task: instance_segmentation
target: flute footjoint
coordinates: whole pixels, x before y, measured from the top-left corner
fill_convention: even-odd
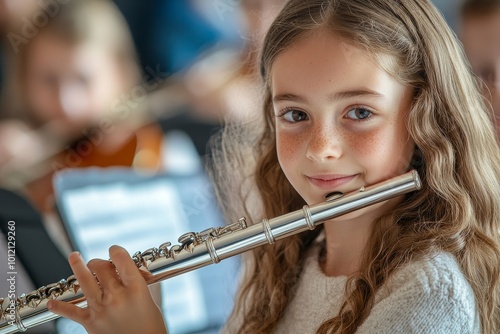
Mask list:
[[[295,234],[314,229],[325,221],[398,196],[420,189],[421,183],[417,172],[413,170],[404,174],[376,184],[364,187],[352,192],[329,197],[325,202],[310,206],[306,205],[301,209],[270,219],[265,219],[258,223],[248,225],[245,218],[241,218],[236,222],[225,226],[210,228],[200,232],[188,232],[178,238],[179,244],[173,245],[168,241],[159,246],[135,253],[132,258],[138,268],[144,267],[152,274],[146,280],[147,284],[152,284],[220,261],[266,244],[270,244]],[[87,302],[74,275],[15,298],[0,298],[0,334],[8,334],[26,330],[59,317],[47,309],[47,302],[51,299],[57,299],[86,308]]]

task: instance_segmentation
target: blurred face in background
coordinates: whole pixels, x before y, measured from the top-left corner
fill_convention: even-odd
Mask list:
[[[500,136],[500,9],[498,10],[482,14],[468,15],[463,19],[461,38],[467,55],[469,59],[474,72],[484,81],[485,85],[483,93],[492,105],[495,113],[495,120],[497,131]]]
[[[38,1],[26,0],[0,0],[0,32],[5,33],[9,30],[8,25],[18,25],[22,24],[21,18],[24,16],[28,16],[36,11],[39,7]],[[0,39],[5,37],[6,36],[1,36]]]
[[[26,99],[29,111],[39,124],[50,124],[50,128],[57,135],[68,137],[78,136],[83,129],[96,122],[112,109],[114,102],[124,90],[119,67],[110,51],[91,44],[73,43],[47,33],[41,33],[27,45],[30,49],[26,56],[24,81],[25,85]]]

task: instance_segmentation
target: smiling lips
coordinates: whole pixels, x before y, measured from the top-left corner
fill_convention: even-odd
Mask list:
[[[307,176],[307,179],[313,184],[325,190],[334,190],[338,187],[349,182],[357,176],[357,174],[352,175],[323,175]]]

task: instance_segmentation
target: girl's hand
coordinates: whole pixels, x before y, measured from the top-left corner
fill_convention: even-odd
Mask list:
[[[139,270],[123,247],[113,246],[109,250],[110,258],[113,263],[103,260],[92,260],[86,266],[79,253],[74,252],[69,257],[69,263],[78,281],[88,303],[87,308],[81,308],[75,305],[56,300],[50,300],[47,305],[50,311],[81,324],[89,334],[129,333],[134,334],[139,333],[166,334],[166,330],[163,317],[158,306],[154,303],[147,285]]]

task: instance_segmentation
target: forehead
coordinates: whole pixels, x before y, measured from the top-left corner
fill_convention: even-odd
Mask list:
[[[350,43],[336,35],[324,33],[318,33],[303,37],[293,43],[279,54],[273,63],[270,73],[270,81],[273,94],[278,90],[299,89],[319,89],[328,85],[333,89],[349,86],[384,86],[386,81],[396,81],[384,69],[375,62],[374,56],[365,50]]]
[[[303,36],[294,42],[278,54],[272,65],[271,76],[275,77],[283,72],[307,73],[310,68],[318,64],[329,64],[329,68],[336,68],[340,70],[344,65],[359,61],[361,58],[365,58],[364,52],[334,35],[330,35],[323,33],[317,33]],[[302,65],[298,67],[293,66],[292,65],[296,64]]]
[[[42,33],[32,40],[26,55],[26,65],[29,70],[38,69],[50,70],[51,69],[61,72],[75,69],[84,70],[94,68],[101,68],[105,66],[110,66],[114,59],[109,51],[90,43],[77,43],[66,40],[50,34]]]

